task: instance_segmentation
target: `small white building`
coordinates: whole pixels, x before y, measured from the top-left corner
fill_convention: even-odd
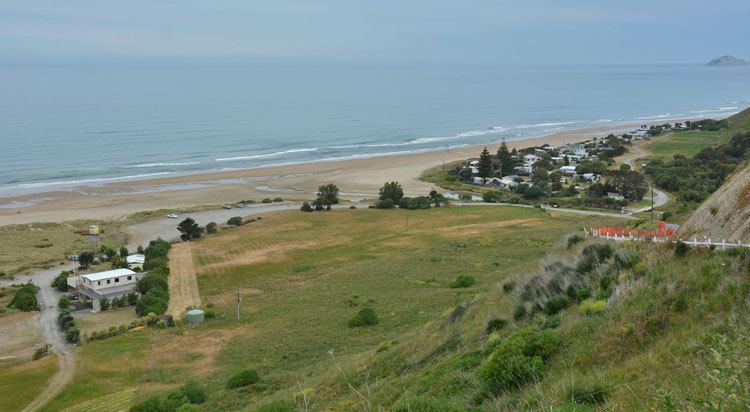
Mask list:
[[[526,154],[528,155],[524,155],[523,158],[524,162],[528,164],[532,164],[540,160],[541,159],[540,157],[533,154]]]
[[[68,278],[68,285],[74,288],[83,298],[92,300],[94,311],[100,311],[100,300],[105,297],[110,300],[123,296],[135,291],[139,277],[137,273],[129,269],[116,269],[107,271],[87,274],[74,277]]]
[[[145,261],[145,256],[142,254],[134,254],[132,255],[128,255],[126,259],[126,261],[130,269],[141,268],[142,270],[142,267]]]
[[[607,194],[608,199],[609,198],[618,201],[622,201],[624,200],[624,196],[620,195],[619,193],[609,192]]]
[[[563,166],[559,168],[560,172],[566,175],[572,175],[576,174],[576,166],[573,166],[569,165],[567,166]]]

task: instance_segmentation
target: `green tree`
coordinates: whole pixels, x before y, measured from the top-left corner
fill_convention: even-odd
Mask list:
[[[312,212],[313,210],[312,206],[306,201],[304,201],[300,209],[303,212]]]
[[[104,297],[103,296],[100,300],[100,307],[101,311],[107,311],[110,307],[110,301],[108,298]]]
[[[511,153],[509,151],[505,142],[502,142],[497,152],[496,157],[500,165],[501,176],[511,175],[513,173],[514,163]]]
[[[339,203],[339,188],[332,183],[324,185],[318,187],[318,196],[314,203],[316,205],[328,206]]]
[[[625,197],[631,200],[640,201],[649,189],[644,176],[640,173],[636,171],[612,170],[607,173],[606,178],[605,191],[612,191],[620,193]]]
[[[479,162],[478,167],[479,176],[485,178],[491,177],[493,172],[493,168],[492,159],[490,153],[485,146],[483,150],[480,154]]]
[[[392,182],[386,182],[379,190],[379,199],[382,200],[389,199],[395,204],[400,204],[401,200],[404,196],[403,190],[401,186],[398,182],[394,181]]]
[[[129,254],[129,252],[127,248],[125,247],[121,247],[119,250],[119,256],[124,259],[125,257],[126,259]]]
[[[547,170],[541,167],[536,167],[532,174],[532,181],[534,185],[542,190],[546,190],[549,185],[550,179],[549,174]]]
[[[179,224],[177,228],[181,235],[181,240],[188,241],[194,239],[200,238],[201,234],[206,230],[204,228],[194,221],[194,219],[188,217]]]
[[[236,226],[241,226],[243,225],[243,221],[242,217],[238,216],[228,219],[227,224],[227,225]]]
[[[92,265],[95,259],[95,254],[90,251],[80,252],[78,259],[79,266],[85,269]]]
[[[213,222],[209,222],[206,226],[206,234],[213,234],[217,233],[217,223]]]

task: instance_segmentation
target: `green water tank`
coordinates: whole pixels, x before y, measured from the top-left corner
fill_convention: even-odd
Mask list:
[[[189,311],[188,310],[186,318],[187,322],[191,323],[192,324],[198,324],[203,322],[204,320],[205,315],[203,310],[197,309],[193,309]]]

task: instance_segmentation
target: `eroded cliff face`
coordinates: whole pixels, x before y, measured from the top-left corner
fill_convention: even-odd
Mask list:
[[[713,240],[740,241],[750,243],[750,162],[746,162],[731,175],[720,188],[707,199],[703,203],[680,229],[679,234],[682,238],[702,237],[706,236]]]

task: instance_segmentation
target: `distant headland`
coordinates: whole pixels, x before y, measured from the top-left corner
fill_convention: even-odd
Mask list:
[[[750,65],[750,62],[730,55],[724,55],[724,56],[716,58],[708,62],[705,66],[741,66]]]

